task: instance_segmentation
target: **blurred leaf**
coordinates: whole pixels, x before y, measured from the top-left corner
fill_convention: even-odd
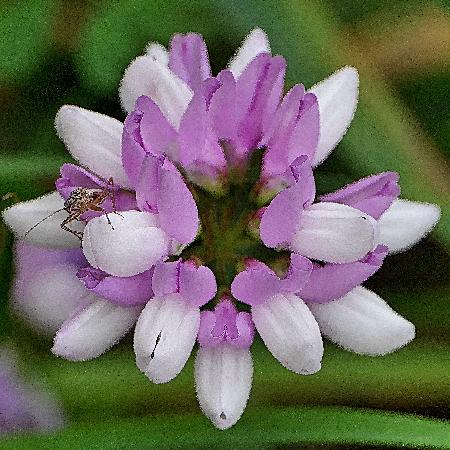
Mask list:
[[[220,45],[220,35],[227,34],[227,30],[220,26],[220,15],[213,3],[196,0],[188,2],[180,2],[176,0],[123,0],[119,2],[108,1],[101,4],[86,25],[78,56],[78,61],[80,72],[87,86],[101,95],[113,95],[118,89],[120,80],[124,70],[133,59],[143,53],[146,44],[151,41],[157,41],[166,45],[171,35],[178,32],[196,31],[203,34],[211,42],[215,40],[215,46]]]
[[[56,9],[56,2],[52,0],[21,0],[9,3],[1,6],[2,10],[0,16],[0,55],[0,79],[16,84],[20,83],[23,79],[31,75],[34,69],[39,63],[51,43]]]
[[[440,150],[444,152],[448,159],[450,156],[450,102],[442,101],[448,94],[450,83],[450,71],[439,73],[431,73],[426,71],[421,74],[409,77],[395,84],[403,100],[416,115],[426,126],[433,139],[437,141],[440,146]]]
[[[7,155],[2,156],[2,169],[0,181],[0,192],[2,195],[7,192],[15,192],[21,200],[28,199],[54,189],[54,181],[58,176],[60,166],[65,162],[70,162],[70,155],[67,154],[55,155],[50,159],[46,154],[35,153],[24,157],[11,156]]]
[[[74,426],[54,435],[21,437],[5,440],[2,444],[1,449],[69,448],[74,449],[124,449],[137,448],[141,449],[160,448],[253,448],[270,445],[321,444],[325,443],[348,444],[385,444],[407,447],[427,446],[433,448],[447,447],[450,441],[450,424],[417,417],[383,412],[342,408],[314,408],[300,407],[277,410],[265,408],[246,413],[238,424],[228,431],[218,431],[204,418],[199,415],[181,415],[174,417],[153,417]]]
[[[439,345],[436,340],[424,339],[423,327],[414,342],[398,352],[382,357],[372,357],[355,355],[327,342],[321,371],[313,376],[300,376],[285,369],[277,362],[258,339],[252,347],[255,368],[253,386],[247,410],[270,405],[274,408],[304,405],[338,405],[368,407],[382,409],[394,409],[425,414],[442,415],[450,403],[450,361],[448,357],[449,345]],[[177,379],[165,385],[154,385],[136,368],[131,342],[126,341],[105,355],[92,361],[76,363],[59,359],[49,353],[50,342],[44,345],[45,353],[36,349],[36,337],[27,336],[28,341],[22,341],[23,355],[30,367],[37,371],[60,397],[71,421],[78,422],[93,422],[140,416],[192,412],[200,415],[195,395],[192,357]]]

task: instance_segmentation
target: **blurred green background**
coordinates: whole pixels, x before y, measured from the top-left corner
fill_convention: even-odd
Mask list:
[[[255,375],[250,401],[241,421],[231,431],[217,432],[197,408],[193,380],[192,360],[175,382],[155,387],[135,368],[130,337],[105,356],[87,363],[71,363],[51,356],[50,341],[35,335],[8,310],[8,292],[11,275],[11,235],[0,225],[1,272],[0,337],[18,348],[28,376],[43,379],[62,401],[70,426],[54,436],[20,436],[0,441],[0,448],[143,448],[191,446],[197,448],[356,448],[360,446],[426,446],[450,448],[450,352],[450,181],[449,162],[450,11],[448,1],[256,1],[219,0],[189,1],[160,0],[82,1],[29,0],[0,2],[0,194],[15,192],[22,201],[52,190],[60,164],[70,160],[52,125],[58,107],[69,102],[124,120],[117,93],[123,70],[150,40],[167,45],[173,32],[198,31],[207,41],[214,73],[222,68],[251,27],[260,26],[269,34],[273,52],[284,55],[288,61],[287,88],[299,81],[309,86],[344,65],[355,65],[361,74],[360,101],[355,118],[344,140],[317,173],[319,192],[325,192],[364,175],[392,169],[400,172],[403,197],[436,203],[442,208],[442,218],[436,230],[418,246],[403,254],[390,257],[378,274],[367,284],[417,327],[417,339],[405,349],[380,359],[354,355],[327,343],[321,373],[302,378],[282,368],[258,341],[254,347]]]

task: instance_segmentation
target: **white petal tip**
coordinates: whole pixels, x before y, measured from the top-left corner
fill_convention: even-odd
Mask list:
[[[151,42],[146,46],[145,53],[153,58],[154,61],[158,61],[160,63],[164,65],[168,65],[169,59],[169,55],[167,49],[159,43]]]
[[[380,340],[374,339],[374,343],[364,343],[360,345],[356,345],[351,347],[341,345],[344,349],[349,350],[357,354],[369,356],[383,356],[394,352],[404,347],[412,341],[415,337],[415,326],[410,322],[398,315],[398,323],[396,328],[391,330],[391,332],[386,334],[385,340]]]
[[[70,120],[70,117],[79,112],[81,112],[81,108],[74,105],[64,105],[59,108],[55,117],[55,126],[57,133],[62,141],[64,137],[63,133],[64,125],[66,121]]]
[[[244,412],[250,394],[253,372],[253,363],[249,350],[233,348],[227,344],[222,344],[215,348],[206,348],[200,347],[195,362],[195,376],[197,397],[202,411],[218,429],[223,430],[230,428],[237,422]]]
[[[313,160],[314,167],[323,162],[345,134],[352,120],[356,110],[358,100],[359,88],[359,77],[358,72],[354,67],[346,66],[337,71],[327,78],[313,86],[309,91],[315,94],[318,100],[320,116],[320,136],[318,145]]]
[[[331,302],[320,304],[311,302],[309,306],[316,319],[323,334],[343,348],[358,354],[374,356],[379,356],[394,352],[409,343],[415,336],[415,326],[389,307],[386,302],[376,294],[369,290],[359,286],[340,299]]]
[[[407,250],[430,233],[439,221],[441,214],[440,207],[434,204],[411,201],[403,199],[397,199],[391,206],[379,219],[380,237],[380,242],[388,246],[390,254]]]
[[[240,416],[236,417],[236,416],[226,411],[221,411],[220,413],[210,417],[209,418],[216,428],[220,429],[221,430],[225,430],[230,428],[234,425],[236,424],[240,417]]]
[[[85,361],[93,359],[99,356],[107,351],[119,341],[129,330],[134,324],[142,308],[143,307],[122,307],[118,306],[94,296],[90,294],[91,303],[79,308],[77,312],[70,318],[65,321],[55,337],[52,352],[56,355],[72,361]]]
[[[415,326],[410,322],[403,318],[403,323],[392,333],[391,338],[391,342],[387,344],[385,348],[381,348],[376,351],[372,352],[368,352],[367,354],[373,356],[382,356],[387,354],[392,353],[404,347],[412,341],[415,337]]]
[[[237,78],[241,75],[247,65],[257,56],[262,53],[270,53],[270,46],[268,38],[265,32],[259,28],[255,28],[248,34],[229,63],[228,66],[232,73]]]

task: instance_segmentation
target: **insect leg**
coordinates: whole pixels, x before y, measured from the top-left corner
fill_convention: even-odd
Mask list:
[[[78,213],[73,213],[69,215],[66,219],[64,219],[60,226],[61,226],[61,230],[62,229],[69,232],[77,237],[81,242],[83,237],[83,233],[82,232],[73,230],[68,227],[67,228],[67,224],[79,219],[80,214],[77,212]]]
[[[119,213],[117,212],[116,203],[116,198],[115,194],[114,187],[113,177],[110,177],[108,181],[108,185],[112,187],[112,190],[110,191],[111,199],[112,204],[113,212],[123,218],[123,216]]]
[[[109,225],[111,226],[112,230],[114,230],[114,226],[113,226],[108,214],[108,213],[105,209],[100,206],[92,204],[90,207],[90,210],[104,213],[107,219]]]

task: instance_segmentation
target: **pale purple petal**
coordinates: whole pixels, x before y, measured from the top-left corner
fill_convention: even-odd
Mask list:
[[[296,254],[292,254],[289,268],[284,278],[280,279],[270,268],[260,261],[251,261],[246,270],[239,273],[232,282],[231,290],[234,297],[243,302],[252,305],[263,303],[278,293],[292,293],[296,292],[303,287],[308,280],[312,269],[312,263],[308,259]]]
[[[308,281],[310,277],[313,267],[313,265],[310,260],[302,256],[292,253],[290,260],[290,265],[287,273],[285,277],[281,280],[281,284],[282,292],[288,292],[290,293],[297,292],[299,288],[304,286]]]
[[[260,224],[260,236],[265,245],[269,247],[275,247],[288,244],[293,238],[300,225],[300,219],[303,210],[310,200],[310,193],[308,187],[299,182],[287,188],[279,193],[271,202],[264,212]]]
[[[219,140],[211,128],[207,114],[207,109],[206,100],[202,92],[198,91],[194,96],[187,109],[181,121],[178,140],[179,146],[179,158],[180,162],[190,175],[193,173],[199,174],[203,173],[206,176],[212,176],[224,170],[226,165],[225,159],[222,148],[219,144]]]
[[[262,263],[258,263],[258,267],[248,269],[237,274],[232,283],[231,290],[233,296],[240,301],[251,305],[255,305],[263,303],[281,291],[281,284],[279,279],[271,269]]]
[[[364,178],[332,193],[325,195],[319,199],[323,202],[334,202],[348,205],[360,210],[368,214],[377,219],[388,209],[400,193],[400,188],[398,184],[399,176],[396,172],[386,172]]]
[[[91,267],[86,267],[78,270],[76,275],[85,285],[85,287],[98,296],[108,300],[117,305],[126,307],[144,304],[153,297],[153,292],[151,286],[151,282],[153,274],[153,268],[140,274],[129,277],[118,277],[112,276],[98,269]]]
[[[197,354],[195,364],[195,380],[197,396],[202,411],[212,422],[218,428],[222,430],[229,428],[237,422],[243,413],[249,397],[252,383],[253,367],[250,350],[238,348],[228,345],[224,345],[213,348],[207,347],[200,347]]]
[[[157,215],[159,226],[170,236],[180,243],[186,244],[193,241],[197,233],[199,225],[199,219],[197,207],[192,194],[177,169],[173,167],[167,168],[163,159],[147,154],[142,160],[140,173],[136,188],[137,205],[141,210]]]
[[[238,157],[245,156],[246,152],[251,149],[256,148],[263,137],[263,131],[267,126],[266,122],[272,119],[280,100],[283,86],[286,64],[283,58],[279,56],[272,57],[267,54],[260,54],[248,65],[236,83],[236,108],[238,124],[238,128],[237,132],[239,141],[239,148],[236,149]]]
[[[142,211],[146,211],[154,214],[158,213],[161,177],[161,168],[162,162],[160,159],[149,154],[146,154],[142,160],[140,173],[135,187],[136,191],[136,200],[138,208]]]
[[[262,144],[269,146],[264,157],[264,172],[266,176],[281,174],[287,170],[290,164],[288,149],[290,139],[293,131],[299,119],[301,102],[304,95],[304,89],[303,85],[296,85],[286,94],[273,119],[270,123],[269,129],[265,133]]]
[[[217,291],[217,287],[214,275],[208,267],[204,266],[197,267],[191,262],[183,262],[181,261],[169,262],[158,264],[155,269],[152,281],[152,287],[156,297],[158,297],[173,293],[180,293],[183,298],[190,304],[198,307],[203,305],[213,298]]]
[[[306,301],[317,302],[321,303],[340,298],[361,284],[378,271],[387,255],[387,247],[379,245],[375,250],[371,252],[362,260],[350,263],[342,264],[334,264],[330,263],[323,266],[316,264],[311,273],[308,282],[301,289],[296,291],[301,298]]]
[[[216,323],[216,313],[210,310],[206,310],[201,312],[200,319],[200,324],[198,333],[197,340],[201,346],[206,347],[212,347],[223,341],[218,339],[212,335],[212,331]]]
[[[238,312],[231,300],[225,297],[217,305],[214,311],[205,311],[201,313],[201,319],[198,340],[201,346],[208,347],[212,347],[220,345],[231,345],[238,348],[249,348],[253,342],[254,330],[254,326],[249,313],[242,312]]]
[[[141,115],[138,129],[135,133],[139,131],[141,140],[145,150],[155,155],[169,154],[171,157],[175,156],[173,148],[175,144],[177,134],[175,130],[163,114],[160,109],[153,100],[145,96],[141,96],[137,99],[135,111],[130,114],[137,114]]]
[[[194,240],[198,230],[199,224],[199,219],[197,207],[194,199],[186,184],[179,175],[171,171],[162,168],[160,174],[160,182],[158,206],[158,217],[160,225],[165,232],[180,243],[188,244]]]
[[[140,134],[139,125],[143,114],[136,112],[132,112],[127,117],[125,121],[122,137],[122,163],[125,171],[133,186],[136,186],[138,182],[143,161],[148,152],[144,149],[144,145]]]
[[[134,324],[142,310],[141,306],[130,307],[126,308],[112,304],[111,302],[98,298],[91,294],[89,303],[85,306],[77,311],[74,316],[65,321],[61,328],[57,333],[54,340],[53,353],[66,359],[74,361],[86,361],[97,357],[108,350],[122,338]]]
[[[220,82],[220,87],[214,93],[211,99],[208,111],[209,121],[212,128],[218,139],[232,142],[236,144],[237,140],[237,125],[236,102],[236,83],[232,73],[229,71],[224,70],[216,77]]]
[[[169,55],[169,68],[184,81],[194,91],[199,90],[202,84],[203,80],[211,76],[211,70],[209,62],[207,47],[203,39],[199,34],[193,33],[189,33],[185,35],[177,34],[172,37]]]
[[[292,161],[296,158],[302,155],[307,155],[312,160],[318,145],[320,130],[319,109],[317,100],[314,94],[306,93],[302,100],[300,108],[300,116],[289,140],[288,157],[289,161]]]
[[[201,306],[206,303],[214,297],[217,291],[217,286],[214,274],[208,267],[204,266],[197,267],[189,263],[185,263],[181,265],[180,272],[180,294],[191,304],[197,306]]]

